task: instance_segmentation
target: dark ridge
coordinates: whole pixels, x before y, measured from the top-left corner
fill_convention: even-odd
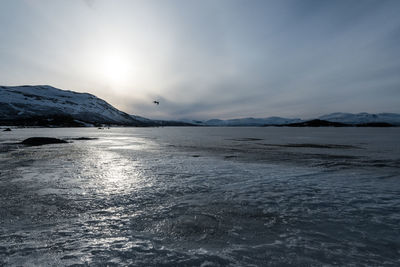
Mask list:
[[[315,120],[311,120],[303,122],[298,123],[294,123],[279,125],[272,125],[275,126],[279,126],[298,127],[396,127],[396,125],[384,122],[372,122],[368,123],[350,124],[329,121],[317,119],[313,119]],[[272,126],[270,125],[263,125],[266,126]]]
[[[0,119],[0,125],[21,126],[32,126],[49,127],[53,126],[60,127],[82,127],[86,125],[77,121],[70,115],[50,115],[48,116],[35,116],[23,118],[13,119]]]
[[[189,123],[177,121],[155,121],[155,126],[197,126],[197,125]]]
[[[365,123],[354,125],[357,127],[395,127],[397,126],[389,123],[383,122],[371,122],[369,123]]]
[[[297,127],[346,127],[351,126],[353,125],[343,124],[345,123],[334,122],[316,119],[312,120],[298,123],[294,123],[282,125],[282,126]]]
[[[33,137],[26,139],[20,143],[22,144],[30,146],[37,146],[49,144],[55,144],[68,143],[67,141],[55,138],[43,137]]]

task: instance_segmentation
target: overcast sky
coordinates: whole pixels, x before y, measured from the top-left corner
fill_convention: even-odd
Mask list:
[[[128,113],[153,118],[191,118],[196,119],[281,116],[307,118],[332,112],[400,112],[400,1],[370,0],[261,0],[144,0],[138,1],[96,0],[1,0],[0,5],[0,85],[47,84],[63,89],[92,93]],[[153,105],[152,100],[160,100],[160,105]]]

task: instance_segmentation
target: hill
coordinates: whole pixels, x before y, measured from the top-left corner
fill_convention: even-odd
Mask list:
[[[79,93],[60,89],[45,85],[37,86],[0,86],[0,125],[7,125],[44,126],[90,126],[103,124],[112,125],[137,126],[152,126],[155,124],[150,120],[146,121],[137,119],[117,109],[105,101],[91,94],[85,93]]]

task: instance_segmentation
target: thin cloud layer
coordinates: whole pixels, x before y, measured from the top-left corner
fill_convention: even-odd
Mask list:
[[[274,115],[300,117],[308,117],[336,111],[355,112],[400,112],[398,101],[400,97],[400,63],[398,59],[400,35],[400,1],[296,1],[181,1],[175,0],[161,1],[3,1],[0,13],[0,77],[3,84],[47,84],[66,89],[89,92],[105,99],[119,108],[130,113],[155,118],[193,118],[197,119],[245,117],[265,117]],[[160,100],[160,106],[153,105],[152,100]]]

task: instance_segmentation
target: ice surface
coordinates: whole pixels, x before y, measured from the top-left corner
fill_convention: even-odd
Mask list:
[[[400,145],[399,141],[400,129],[320,128],[194,128],[117,128],[98,130],[93,128],[59,129],[15,129],[11,132],[0,132],[0,265],[27,266],[91,265],[176,266],[397,266],[400,262]],[[36,147],[25,147],[16,143],[33,136],[48,136],[72,141],[67,144],[55,144]]]

